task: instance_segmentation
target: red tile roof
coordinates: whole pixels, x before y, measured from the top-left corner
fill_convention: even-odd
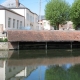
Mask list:
[[[9,30],[8,33],[8,41],[14,42],[17,41],[23,41],[30,42],[28,41],[34,42],[32,41],[37,42],[41,42],[48,41],[46,42],[51,41],[80,41],[80,31],[57,31],[59,30],[55,31],[56,30],[48,31],[33,31],[19,30]]]

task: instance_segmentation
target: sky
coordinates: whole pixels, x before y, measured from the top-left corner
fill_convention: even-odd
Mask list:
[[[40,5],[39,6],[40,0],[19,0],[20,2],[21,3],[28,8],[33,12],[39,15]],[[45,5],[46,5],[48,0],[41,0],[41,15],[44,15],[45,14],[44,9],[45,11]],[[65,0],[70,4],[72,4],[74,0]],[[0,0],[0,4],[4,2],[5,1],[7,0]]]

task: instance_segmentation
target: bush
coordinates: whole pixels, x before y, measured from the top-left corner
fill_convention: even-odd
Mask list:
[[[9,40],[7,38],[3,39],[4,38],[0,38],[0,42],[7,42]]]
[[[7,42],[8,40],[6,37],[3,41],[3,42]]]
[[[4,39],[0,38],[0,42],[3,42],[3,40]]]

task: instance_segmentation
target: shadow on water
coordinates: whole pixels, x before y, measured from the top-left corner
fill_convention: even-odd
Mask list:
[[[80,63],[80,50],[79,49],[75,50],[71,50],[61,49],[55,49],[51,50],[46,50],[48,51],[44,50],[24,50],[16,51],[18,50],[13,51],[9,51],[8,56],[8,64],[11,65],[47,65],[60,64],[75,63],[75,64]]]
[[[22,59],[35,58],[47,58],[60,57],[71,57],[80,56],[80,49],[72,49],[74,50],[68,49],[52,49],[50,50],[12,50],[8,52],[8,57],[11,59]]]

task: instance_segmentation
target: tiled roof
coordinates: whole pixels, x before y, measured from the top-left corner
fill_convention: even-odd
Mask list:
[[[4,7],[0,5],[0,9],[4,8]]]
[[[0,5],[0,9],[9,9],[4,6]]]
[[[19,30],[9,30],[8,33],[8,41],[13,41],[11,42],[18,41],[28,41],[26,42],[31,41],[41,42],[48,41],[46,42],[51,41],[80,41],[80,31],[33,31]]]

